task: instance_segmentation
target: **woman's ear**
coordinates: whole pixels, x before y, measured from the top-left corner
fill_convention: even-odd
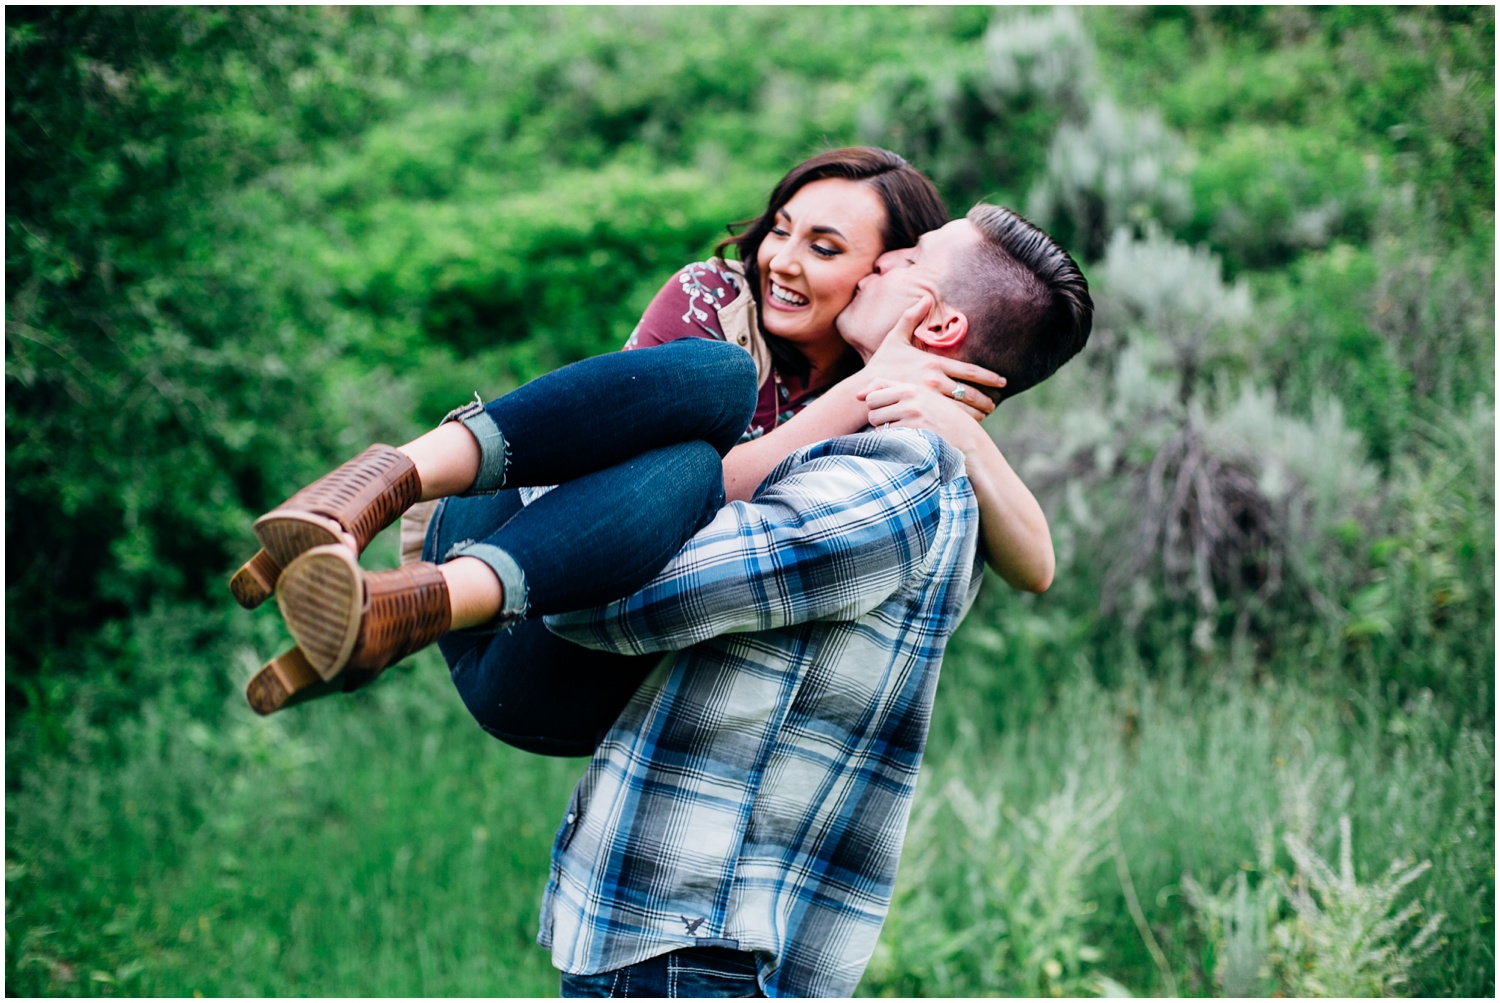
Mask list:
[[[955,351],[963,342],[968,332],[968,322],[965,314],[945,304],[937,303],[924,322],[914,333],[915,339],[921,341],[927,349],[948,352]]]

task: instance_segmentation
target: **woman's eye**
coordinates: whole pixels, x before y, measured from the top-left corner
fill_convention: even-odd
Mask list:
[[[832,258],[843,252],[835,248],[831,248],[815,244],[811,246],[815,253],[824,258]]]
[[[788,232],[778,227],[773,226],[768,233],[780,237],[784,237],[788,236]]]

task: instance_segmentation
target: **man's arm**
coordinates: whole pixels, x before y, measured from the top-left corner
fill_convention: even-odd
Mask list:
[[[655,579],[634,595],[603,607],[546,618],[552,632],[581,644],[629,654],[679,649],[722,634],[766,630],[824,618],[853,619],[877,607],[921,572],[939,522],[941,475],[938,442],[924,435],[896,433],[845,438],[819,444],[793,459],[752,502],[732,502],[698,533]]]

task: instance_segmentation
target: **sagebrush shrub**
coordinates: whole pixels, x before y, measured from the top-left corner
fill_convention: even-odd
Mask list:
[[[1167,128],[1155,111],[1134,112],[1123,109],[1105,97],[1091,104],[1085,120],[1065,123],[1059,127],[1048,150],[1046,174],[1029,190],[1026,213],[1085,260],[1098,260],[1110,236],[1123,226],[1139,231],[1150,221],[1173,227],[1185,222],[1191,211],[1191,198],[1185,178],[1185,148],[1180,137]]]

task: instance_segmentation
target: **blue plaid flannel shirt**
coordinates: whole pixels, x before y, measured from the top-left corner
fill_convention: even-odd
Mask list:
[[[558,969],[596,975],[682,947],[723,946],[757,953],[762,987],[771,996],[849,996],[856,989],[888,910],[944,646],[979,590],[978,509],[959,453],[932,433],[900,429],[836,438],[796,452],[774,470],[751,503],[730,503],[644,590],[608,606],[546,619],[553,632],[585,645],[629,653],[682,650],[642,687],[598,749],[576,789],[555,842],[539,937]]]

